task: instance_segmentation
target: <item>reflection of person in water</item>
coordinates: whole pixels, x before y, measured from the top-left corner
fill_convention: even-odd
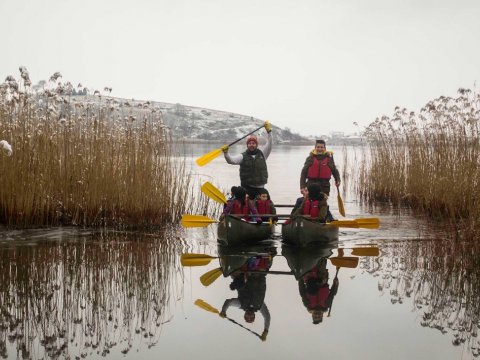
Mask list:
[[[313,325],[322,322],[324,313],[328,311],[331,307],[333,299],[337,292],[339,284],[337,276],[335,276],[331,289],[328,284],[329,274],[326,266],[327,262],[327,258],[322,258],[317,264],[316,266],[306,273],[298,280],[299,290],[303,304],[312,315]]]
[[[225,301],[219,316],[226,317],[227,309],[231,306],[245,310],[244,318],[247,323],[252,323],[255,319],[255,314],[258,310],[264,319],[264,330],[261,336],[261,340],[265,341],[267,336],[270,324],[270,313],[264,301],[266,292],[266,273],[260,273],[263,271],[268,271],[272,264],[272,257],[269,255],[258,255],[248,259],[246,263],[238,270],[231,274],[233,280],[229,289],[238,291],[238,298],[232,298]],[[254,274],[249,271],[256,271]]]

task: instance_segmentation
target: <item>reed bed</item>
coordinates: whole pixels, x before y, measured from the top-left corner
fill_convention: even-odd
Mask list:
[[[172,319],[171,300],[184,296],[176,285],[182,275],[182,271],[177,254],[181,251],[178,241],[164,239],[173,236],[174,232],[145,235],[134,233],[97,233],[86,241],[44,243],[40,246],[20,245],[0,248],[0,344],[0,357],[5,358],[81,358],[100,355],[105,356],[112,351],[125,354],[132,351],[153,346],[158,342],[163,324]]]
[[[480,341],[478,337],[480,326],[480,261],[478,255],[480,249],[478,243],[447,241],[443,239],[435,239],[427,241],[410,241],[392,244],[388,244],[383,247],[379,258],[363,258],[360,266],[366,271],[374,276],[378,277],[378,290],[384,295],[389,296],[392,304],[398,306],[404,303],[410,304],[418,315],[420,325],[440,332],[451,337],[452,344],[456,346],[466,346],[474,357],[480,356]]]
[[[192,195],[191,179],[184,160],[172,157],[170,130],[164,125],[160,109],[149,102],[126,101],[104,96],[99,90],[92,95],[75,96],[76,91],[71,83],[59,81],[62,75],[56,73],[40,87],[32,87],[28,72],[25,68],[20,67],[21,77],[18,81],[10,75],[0,87],[0,224],[19,228],[64,225],[135,227],[149,227],[176,221],[186,208],[205,207],[205,200]]]
[[[480,93],[466,89],[459,89],[457,97],[441,97],[427,103],[418,114],[397,107],[392,117],[383,116],[369,125],[364,134],[368,144],[359,171],[359,180],[357,190],[363,200],[371,204],[379,201],[398,206],[406,205],[445,222],[449,222],[473,238],[480,232],[480,162],[479,122],[480,118]]]

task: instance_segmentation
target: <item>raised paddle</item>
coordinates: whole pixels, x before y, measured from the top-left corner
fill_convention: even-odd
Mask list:
[[[203,166],[210,162],[220,155],[223,151],[222,148],[218,148],[196,159],[196,162],[198,166]],[[262,125],[244,136],[227,145],[229,147],[244,139],[245,138],[250,135],[264,127],[266,125]]]
[[[343,201],[340,195],[339,187],[337,184],[337,194],[338,210],[340,214],[344,217],[345,217],[345,211]]]

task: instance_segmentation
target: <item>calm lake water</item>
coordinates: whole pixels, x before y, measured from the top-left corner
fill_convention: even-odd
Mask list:
[[[344,167],[344,148],[332,148],[339,171],[348,170],[348,185],[341,188],[347,217],[380,217],[381,229],[341,229],[340,242],[327,246],[298,249],[281,246],[279,225],[273,239],[255,247],[236,249],[226,249],[217,245],[215,224],[208,227],[183,229],[175,226],[156,233],[80,231],[72,228],[0,232],[0,356],[4,358],[89,358],[242,359],[254,357],[268,359],[316,358],[347,359],[472,359],[478,357],[480,344],[477,335],[480,324],[479,297],[480,262],[477,249],[461,241],[447,242],[443,234],[427,221],[411,217],[408,212],[392,213],[386,206],[362,207],[352,190],[354,174],[349,166]],[[275,204],[292,204],[299,195],[299,174],[310,147],[275,146],[268,162],[270,178],[268,188]],[[193,176],[200,182],[209,181],[224,190],[238,184],[238,167],[226,164],[222,156],[202,168],[192,165]],[[315,301],[313,293],[326,295],[329,290],[331,305],[319,323],[315,325],[307,304]],[[248,293],[258,309],[253,322],[245,322],[244,311],[234,305]],[[197,253],[213,256],[201,266],[183,267],[179,259],[183,253]],[[218,146],[201,145],[183,150],[189,161]],[[333,214],[338,217],[336,191],[332,190],[330,203]],[[337,270],[335,260],[343,252],[344,257],[359,260],[345,262]],[[235,272],[241,265],[243,270],[270,269],[269,274]],[[360,152],[350,147],[347,159],[354,162]],[[334,297],[332,292],[336,272],[339,287]],[[205,273],[211,274],[205,287],[200,280]],[[217,313],[229,304],[225,319]],[[316,269],[317,282],[307,279],[314,276],[310,269]],[[232,148],[232,152],[241,151],[244,145]]]

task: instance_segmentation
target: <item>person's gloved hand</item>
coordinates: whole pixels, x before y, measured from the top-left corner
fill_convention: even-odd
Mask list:
[[[271,125],[269,121],[265,121],[264,126],[267,132],[269,133],[273,130],[272,129]]]
[[[222,146],[221,148],[224,153],[228,152],[229,148],[229,146],[227,145]]]
[[[261,336],[261,340],[263,341],[267,341],[266,340],[268,334],[268,330],[264,330]]]
[[[256,222],[259,226],[262,222],[262,219],[257,219]]]
[[[226,316],[227,315],[223,312],[220,312],[219,315],[221,318],[225,318]]]

